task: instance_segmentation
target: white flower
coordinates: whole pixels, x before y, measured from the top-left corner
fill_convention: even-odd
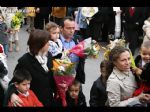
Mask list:
[[[59,66],[58,69],[61,71],[65,71],[65,68],[63,66]]]

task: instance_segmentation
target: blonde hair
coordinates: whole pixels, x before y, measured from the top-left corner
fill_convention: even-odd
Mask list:
[[[5,19],[3,15],[3,14],[0,13],[0,18],[1,16],[4,22],[5,20]]]
[[[150,40],[143,42],[141,46],[142,49],[142,47],[149,48],[150,48]]]
[[[45,25],[45,30],[50,31],[52,29],[54,29],[59,28],[59,24],[58,26],[57,24],[53,22],[50,22]]]

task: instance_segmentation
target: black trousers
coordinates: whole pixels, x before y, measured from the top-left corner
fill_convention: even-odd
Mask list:
[[[135,54],[135,51],[138,46],[139,37],[137,36],[139,36],[137,31],[135,30],[124,30],[124,33],[126,41],[129,42],[129,47],[133,55]]]

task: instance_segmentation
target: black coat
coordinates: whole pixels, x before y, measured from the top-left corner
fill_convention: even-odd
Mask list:
[[[135,64],[138,68],[142,68],[142,59],[140,55],[138,55],[135,59]]]
[[[149,83],[150,85],[150,62],[148,63],[145,65],[144,65],[142,73],[140,76],[141,78],[142,79]]]
[[[89,103],[91,107],[105,106],[105,103],[107,99],[106,87],[102,82],[100,77],[95,81],[94,82],[90,91],[90,99]]]
[[[75,78],[83,84],[85,83],[85,73],[84,69],[85,63],[85,58],[80,58],[79,56],[79,61],[76,71],[76,77]],[[77,37],[73,37],[75,38],[73,39],[75,43],[76,44],[77,44],[83,40],[80,36],[75,36]]]
[[[124,17],[123,15],[123,20],[125,21],[124,26],[125,30],[133,30],[134,31],[138,29],[138,26],[141,25],[143,24],[144,20],[144,16],[143,9],[140,7],[135,7],[135,11],[133,15],[134,16],[130,16],[129,9],[131,7],[126,7],[125,9],[124,7],[123,13]],[[139,24],[139,25],[137,25],[136,22],[140,23]]]
[[[54,78],[53,80],[53,75],[51,69],[49,72],[45,72],[45,71],[40,64],[37,59],[28,53],[24,54],[18,61],[18,63],[15,69],[15,70],[21,68],[23,68],[27,70],[31,73],[32,79],[30,87],[31,91],[32,89],[33,91],[41,102],[42,102],[44,106],[52,106],[53,100],[53,96],[55,85]],[[52,68],[53,64],[52,66],[52,57],[49,53],[48,58],[48,62],[47,64],[49,69]]]

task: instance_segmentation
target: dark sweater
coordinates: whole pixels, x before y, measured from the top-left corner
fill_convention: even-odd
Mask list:
[[[107,99],[106,87],[102,82],[101,78],[100,77],[95,81],[94,82],[91,89],[90,94],[90,99],[89,103],[91,107],[105,106],[105,103]]]

